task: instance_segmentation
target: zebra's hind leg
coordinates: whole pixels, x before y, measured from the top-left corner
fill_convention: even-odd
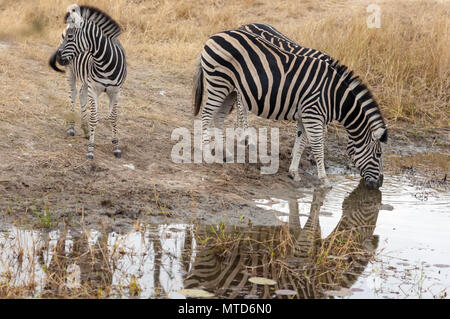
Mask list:
[[[210,130],[213,120],[221,109],[225,101],[229,96],[232,90],[228,88],[220,87],[215,87],[211,85],[207,82],[207,99],[205,105],[202,110],[202,147],[204,156],[205,155],[209,157],[205,160],[208,162],[212,162],[215,160],[209,156],[211,156],[211,151],[215,145],[214,143],[210,143],[211,139]]]
[[[85,139],[89,139],[89,131],[87,117],[86,106],[88,98],[88,85],[85,83],[83,83],[79,93],[80,97],[81,120],[81,127],[83,131]]]
[[[77,92],[76,84],[76,80],[74,75],[72,71],[68,67],[67,75],[67,79],[69,84],[69,88],[70,92],[69,91],[70,99],[70,109],[71,107],[70,114],[67,120],[69,127],[67,131],[67,136],[74,136],[75,134],[75,107]]]
[[[224,137],[223,129],[223,125],[225,117],[227,116],[236,100],[236,91],[233,91],[226,97],[220,108],[217,112],[214,117],[215,125],[219,130],[218,138],[222,141],[222,145],[225,151],[224,156],[224,162],[231,162],[233,159],[233,157],[229,150],[227,149]],[[217,143],[217,141],[214,142]]]
[[[109,120],[111,121],[112,127],[112,135],[113,151],[114,155],[116,158],[120,158],[122,153],[119,146],[117,135],[117,106],[120,94],[120,88],[115,87],[110,90],[107,91],[110,101],[110,111]]]
[[[318,177],[323,187],[330,187],[330,183],[326,175],[324,163],[324,125],[321,121],[319,122],[315,121],[313,122],[305,122],[303,123],[307,137],[311,145],[312,151],[316,161],[318,173]]]
[[[94,157],[95,130],[96,126],[98,122],[98,93],[94,91],[95,90],[89,87],[88,90],[88,99],[90,111],[89,124],[89,142],[87,155],[87,159],[93,159]]]
[[[299,168],[301,157],[307,143],[307,139],[304,127],[302,121],[297,121],[296,128],[296,136],[294,145],[292,153],[292,160],[289,169],[289,176],[295,181],[300,181]]]

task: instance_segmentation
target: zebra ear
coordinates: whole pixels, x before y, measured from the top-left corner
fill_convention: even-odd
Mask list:
[[[69,26],[70,28],[74,27],[77,28],[81,28],[81,27],[83,23],[83,19],[81,16],[79,6],[74,4],[75,5],[70,5],[67,9],[66,17],[66,22]]]
[[[387,129],[383,128],[378,128],[373,132],[373,136],[375,140],[380,140],[380,141],[385,143],[387,140]]]

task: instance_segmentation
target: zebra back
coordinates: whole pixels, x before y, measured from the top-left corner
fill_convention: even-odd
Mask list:
[[[304,47],[289,38],[280,32],[274,27],[267,24],[263,24],[254,23],[250,24],[246,24],[237,29],[246,31],[258,36],[276,46],[290,53],[297,55],[307,56],[317,58],[326,61],[332,65],[337,64],[337,62],[328,55],[318,50],[310,48]]]

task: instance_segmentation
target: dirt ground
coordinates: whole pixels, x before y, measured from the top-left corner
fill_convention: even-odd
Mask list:
[[[13,42],[0,45],[2,61],[0,72],[0,193],[0,221],[3,225],[15,222],[39,226],[40,215],[47,214],[53,226],[63,223],[106,223],[115,229],[128,228],[138,219],[149,223],[184,222],[216,223],[226,218],[229,223],[243,219],[255,224],[269,224],[274,222],[274,215],[256,207],[252,199],[259,198],[298,196],[298,187],[314,187],[317,183],[315,164],[309,149],[304,154],[301,165],[306,171],[301,182],[295,184],[288,176],[291,149],[294,141],[295,123],[271,121],[250,116],[250,123],[258,127],[280,127],[280,167],[276,175],[260,175],[260,164],[177,164],[172,162],[170,154],[175,141],[171,141],[171,132],[178,127],[185,127],[193,131],[193,121],[191,99],[191,76],[159,70],[158,66],[138,59],[132,56],[128,56],[128,76],[120,99],[119,134],[123,155],[119,160],[112,155],[111,133],[106,118],[108,109],[106,96],[102,98],[99,109],[100,120],[96,133],[95,160],[86,161],[87,141],[81,135],[79,116],[76,122],[76,137],[66,137],[66,119],[69,109],[68,87],[64,76],[56,73],[48,67],[47,61],[25,54],[23,46]],[[407,164],[394,160],[415,153],[431,154],[439,152],[445,154],[441,162],[442,180],[448,170],[449,132],[444,130],[425,130],[407,127],[397,123],[391,126],[389,143],[384,147],[387,173],[410,168]],[[337,169],[344,173],[352,172],[351,164],[345,154],[346,135],[342,129],[330,125],[326,147],[326,164],[328,168]],[[225,122],[227,127],[234,126],[236,116],[234,111]],[[54,47],[39,47],[51,54]],[[132,164],[134,169],[124,166]]]

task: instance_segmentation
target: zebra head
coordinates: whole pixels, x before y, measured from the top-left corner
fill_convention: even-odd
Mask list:
[[[68,65],[80,52],[87,50],[86,46],[85,41],[80,41],[84,31],[83,27],[84,25],[84,21],[81,15],[80,8],[78,5],[74,4],[68,7],[65,17],[65,22],[67,26],[62,35],[62,41],[55,54],[55,58],[58,63],[64,66]]]
[[[380,127],[373,131],[369,130],[365,138],[359,140],[350,137],[347,147],[347,152],[356,166],[364,180],[366,187],[370,189],[377,189],[382,186],[383,182],[382,150],[380,142],[387,142],[387,129],[383,127]]]
[[[84,51],[85,48],[82,48],[83,45],[82,42],[77,40],[80,36],[81,30],[78,28],[68,26],[68,28],[64,31],[63,36],[63,40],[57,50],[56,55],[56,59],[58,63],[64,66],[68,65],[80,52]]]

